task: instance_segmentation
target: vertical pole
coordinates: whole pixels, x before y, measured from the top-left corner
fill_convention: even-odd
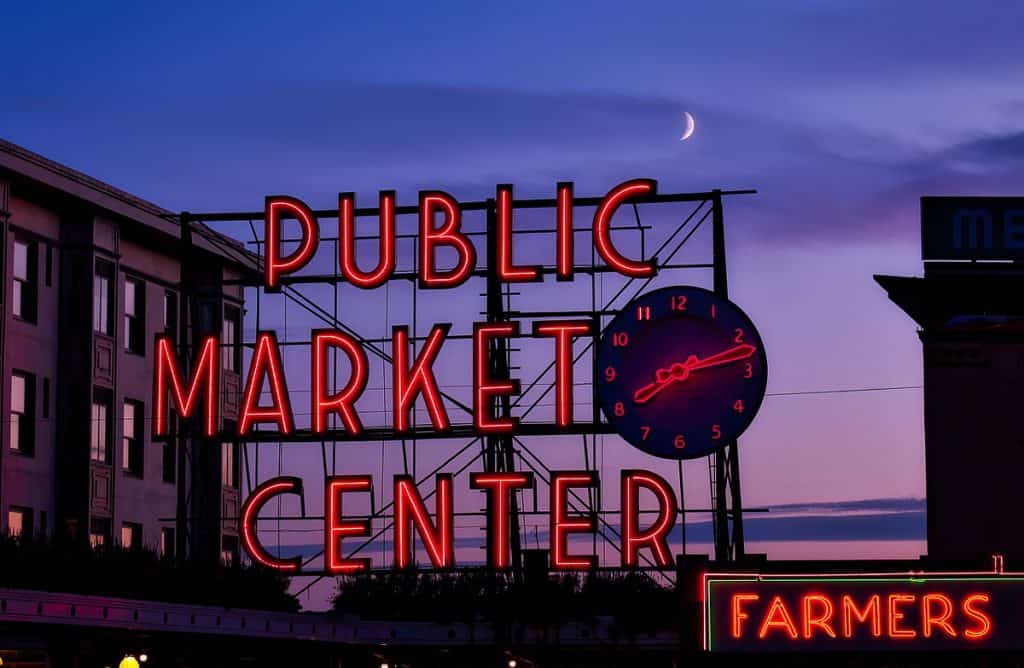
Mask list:
[[[180,273],[176,340],[179,353],[182,357],[186,368],[191,368],[192,351],[191,342],[188,338],[189,306],[192,299],[191,290],[187,283],[190,279],[191,237],[190,216],[189,212],[182,212],[180,216],[181,252],[179,269]],[[175,560],[180,565],[184,565],[187,557],[188,545],[188,513],[186,471],[187,461],[186,452],[187,442],[184,425],[181,420],[176,419],[176,432],[170,436],[176,441],[175,457],[176,509],[175,536]]]
[[[491,322],[505,321],[507,317],[503,301],[502,284],[497,271],[498,264],[497,253],[498,244],[497,231],[496,204],[494,200],[488,200],[486,242],[487,265],[486,288],[486,321]],[[486,437],[485,471],[511,471],[515,469],[513,441],[510,435]],[[513,574],[518,580],[522,571],[522,562],[519,518],[517,497],[513,492],[509,505],[509,534]],[[496,380],[508,380],[511,376],[509,365],[509,346],[505,339],[497,338],[491,342],[488,352],[488,364],[491,376]],[[511,413],[511,399],[507,394],[490,398],[489,412],[496,417],[509,417]],[[490,534],[487,540],[488,555],[492,547]],[[492,510],[489,500],[488,518]]]
[[[715,538],[715,560],[741,559],[744,551],[741,492],[737,441],[732,441],[715,455],[715,488],[712,492],[716,499],[714,520]],[[714,291],[719,297],[728,298],[728,286],[723,209],[721,191],[716,189],[713,193],[712,208],[713,239]]]

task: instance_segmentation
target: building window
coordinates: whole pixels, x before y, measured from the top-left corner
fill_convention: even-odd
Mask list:
[[[122,467],[124,471],[138,477],[143,477],[144,467],[144,440],[142,431],[144,415],[143,403],[132,400],[125,400],[123,418]]]
[[[37,247],[35,243],[16,239],[14,242],[12,310],[13,315],[27,322],[36,322],[37,308]]]
[[[112,299],[113,268],[110,263],[99,261],[96,265],[94,278],[93,301],[93,325],[94,331],[110,336],[112,332],[112,311],[111,307]]]
[[[169,290],[164,293],[164,332],[172,341],[177,342],[178,334],[178,294]]]
[[[112,439],[111,400],[109,391],[96,387],[92,404],[91,427],[91,459],[96,462],[110,464],[112,457],[111,443]]]
[[[222,542],[221,561],[228,566],[233,566],[238,564],[238,550],[239,548],[237,536],[222,536]]]
[[[224,315],[222,327],[222,356],[223,368],[230,371],[239,372],[241,368],[241,314],[238,308],[227,306],[224,310]]]
[[[35,378],[32,374],[16,371],[11,376],[11,387],[10,446],[11,450],[27,455],[34,454],[35,384]]]
[[[175,528],[163,527],[160,531],[160,556],[166,558],[173,558],[175,555]]]
[[[238,443],[224,442],[221,445],[221,462],[222,484],[224,487],[228,487],[236,489],[240,487],[239,466],[239,454],[240,448]]]
[[[110,541],[110,520],[107,518],[93,517],[90,521],[90,532],[89,536],[90,544],[94,549],[102,548],[108,545]]]
[[[125,278],[124,331],[125,350],[137,354],[145,354],[145,283],[138,280]]]
[[[122,524],[121,533],[121,546],[127,549],[134,550],[139,550],[142,546],[142,524],[126,522]]]
[[[33,534],[33,512],[31,508],[15,506],[11,506],[8,513],[8,535],[15,537],[20,537],[31,538]]]

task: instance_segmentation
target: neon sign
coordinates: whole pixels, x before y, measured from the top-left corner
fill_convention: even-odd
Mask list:
[[[1024,603],[1024,574],[962,573],[759,574],[707,573],[702,576],[704,650],[716,652],[777,651],[785,652],[820,651],[975,649],[1004,649],[1018,646],[1024,625],[1017,612]]]
[[[651,292],[625,307],[601,339],[600,406],[612,428],[643,451],[663,457],[689,458],[707,455],[735,439],[751,422],[763,396],[767,369],[762,343],[752,323],[731,302],[706,290],[686,286]],[[311,415],[302,435],[356,441],[366,433],[357,403],[368,386],[368,352],[352,334],[332,328],[310,331],[308,386],[291,388],[275,332],[257,331],[233,434],[218,434],[222,366],[217,361],[219,343],[215,335],[200,339],[188,369],[168,336],[159,335],[156,344],[153,412],[154,436],[168,436],[170,410],[200,428],[203,437],[245,439],[256,434],[295,435],[297,415]],[[520,337],[548,341],[554,375],[552,433],[564,433],[577,426],[573,410],[573,344],[581,338],[599,336],[600,319],[535,318],[528,331],[511,319],[474,323],[472,331],[472,430],[476,436],[517,435],[522,428],[519,417],[494,410],[500,400],[520,394],[520,380],[494,371],[493,350]],[[392,438],[405,438],[413,432],[413,411],[423,406],[435,434],[449,434],[454,426],[436,370],[453,325],[441,321],[414,348],[409,326],[394,325],[390,339],[390,399],[386,421]],[[460,203],[446,192],[431,190],[418,193],[415,277],[420,290],[454,289],[480,273],[476,248],[464,228]],[[451,476],[440,473],[429,496],[423,496],[412,478],[400,475],[393,480],[393,564],[398,567],[412,566],[414,542],[423,548],[433,568],[454,568],[454,486]],[[667,539],[678,518],[678,499],[671,485],[653,472],[622,471],[621,564],[632,568],[645,561],[663,569],[674,566]],[[558,183],[554,203],[553,269],[515,261],[512,251],[515,203],[511,184],[497,185],[493,204],[491,275],[506,283],[536,282],[553,273],[558,282],[574,279],[573,184]],[[264,201],[263,290],[278,291],[310,264],[321,246],[319,215],[297,197],[271,196]],[[381,190],[376,211],[376,259],[356,258],[357,210],[353,192],[338,194],[336,279],[364,290],[377,289],[395,276],[397,263],[396,192]],[[355,499],[372,493],[375,482],[366,474],[328,476],[324,486],[324,570],[330,574],[355,573],[371,567],[369,559],[346,556],[344,542],[371,537],[370,523],[343,511]],[[572,510],[570,500],[599,486],[594,471],[556,471],[550,476],[550,526],[552,565],[562,571],[597,567],[597,555],[574,551],[571,538],[596,532],[597,516]],[[596,205],[592,223],[592,248],[608,269],[631,279],[651,278],[658,270],[656,258],[631,257],[612,240],[612,219],[620,208],[657,197],[657,183],[649,179],[632,179],[613,187]],[[509,568],[511,495],[537,484],[529,472],[472,473],[469,486],[488,500],[489,567]],[[254,562],[284,572],[299,572],[301,561],[275,557],[260,544],[255,527],[263,506],[280,495],[304,495],[301,479],[282,476],[259,483],[242,506],[240,541]],[[336,378],[330,361],[339,355],[349,361],[347,378]],[[641,516],[640,495],[657,503],[653,519]],[[284,221],[298,222],[299,238],[283,238]],[[310,398],[305,406],[293,406],[291,393]],[[700,405],[699,416],[681,408]]]

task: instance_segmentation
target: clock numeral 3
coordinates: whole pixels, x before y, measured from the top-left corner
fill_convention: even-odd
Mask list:
[[[749,379],[753,377],[752,364],[750,363],[745,363],[743,378]]]

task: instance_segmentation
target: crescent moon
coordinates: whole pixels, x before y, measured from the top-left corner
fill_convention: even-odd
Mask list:
[[[685,123],[685,128],[680,138],[680,141],[684,141],[688,139],[693,135],[696,125],[694,116],[688,111],[684,113]]]

